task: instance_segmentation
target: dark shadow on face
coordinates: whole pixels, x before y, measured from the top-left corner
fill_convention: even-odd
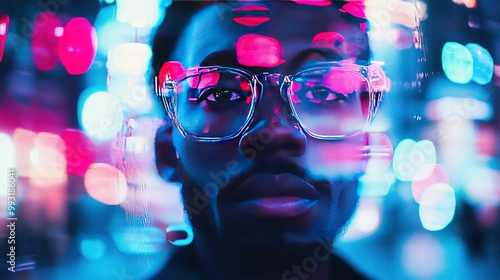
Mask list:
[[[314,139],[306,135],[290,115],[285,103],[276,89],[271,86],[263,91],[264,96],[258,106],[251,124],[246,132],[238,138],[221,142],[200,142],[184,137],[174,128],[172,138],[179,157],[177,173],[183,184],[182,192],[185,206],[195,231],[195,242],[203,255],[222,256],[236,267],[250,271],[254,269],[282,271],[292,263],[302,261],[304,257],[310,255],[319,244],[330,244],[337,237],[352,214],[358,201],[357,190],[358,175],[361,171],[361,150],[365,142],[362,136],[343,141],[327,141]],[[223,4],[209,7],[194,17],[176,49],[174,59],[183,63],[187,67],[203,64],[234,66],[254,72],[263,70],[291,73],[312,60],[360,59],[368,57],[368,46],[359,46],[359,37],[367,38],[356,23],[349,23],[335,7],[314,7],[287,2],[276,1],[254,4],[269,7],[270,20],[253,27],[242,25],[232,18],[234,5]],[[252,48],[236,49],[238,40],[247,34],[256,35],[258,39]],[[251,65],[247,63],[252,56],[258,60],[259,55],[268,55],[272,60],[278,56],[283,62],[267,65],[265,61]],[[329,34],[343,39],[342,43],[332,41],[330,46],[314,40],[318,34]],[[270,51],[268,43],[259,44],[261,38],[274,38],[278,44],[276,49]]]

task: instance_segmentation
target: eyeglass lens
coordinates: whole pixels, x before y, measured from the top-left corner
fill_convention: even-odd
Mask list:
[[[369,98],[369,87],[367,79],[358,72],[340,67],[326,67],[303,71],[293,77],[291,82],[286,90],[290,104],[299,121],[306,132],[320,136],[332,136],[347,135],[362,130],[367,122]],[[175,96],[177,100],[176,113],[184,130],[199,137],[225,137],[237,134],[248,123],[257,99],[255,90],[249,77],[236,72],[220,69],[215,71],[189,76],[178,83]]]

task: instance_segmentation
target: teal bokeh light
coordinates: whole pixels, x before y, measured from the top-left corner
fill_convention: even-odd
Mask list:
[[[473,72],[472,81],[473,81],[480,85],[484,85],[489,83],[492,79],[494,71],[494,62],[492,57],[488,51],[483,47],[477,44],[473,43],[467,43],[466,47],[472,55],[473,63]]]
[[[450,185],[442,183],[438,183],[433,185],[432,185],[427,189],[423,193],[420,201],[419,214],[423,228],[430,231],[438,231],[443,229],[448,226],[455,216],[456,204],[456,197],[454,189]]]
[[[89,238],[81,241],[80,246],[80,251],[83,256],[88,259],[92,260],[96,260],[100,258],[104,255],[107,246],[106,245],[102,239],[98,238]]]
[[[454,42],[448,42],[443,46],[442,55],[442,66],[445,74],[448,79],[453,82],[460,84],[465,84],[471,81],[473,76],[473,60],[472,55],[468,48],[458,43]]]

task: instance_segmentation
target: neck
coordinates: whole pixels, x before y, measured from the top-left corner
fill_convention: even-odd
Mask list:
[[[318,244],[310,250],[299,249],[300,253],[286,251],[281,251],[276,248],[269,248],[266,250],[252,250],[247,248],[242,250],[236,246],[227,246],[218,242],[213,238],[209,238],[198,235],[195,242],[196,253],[204,270],[211,279],[272,280],[278,280],[286,279],[290,280],[307,279],[332,279],[332,258],[328,248],[329,244]]]

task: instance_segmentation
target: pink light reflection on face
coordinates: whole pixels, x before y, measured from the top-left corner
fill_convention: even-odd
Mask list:
[[[440,183],[449,184],[449,179],[446,171],[442,165],[436,164],[428,164],[420,168],[423,170],[420,172],[428,174],[431,167],[433,170],[428,177],[422,180],[412,180],[412,194],[416,202],[419,203],[423,193],[426,189],[432,185]],[[420,176],[415,176],[418,177]]]
[[[96,31],[92,25],[87,19],[81,17],[70,19],[64,29],[64,32],[59,42],[58,49],[59,56],[63,65],[70,74],[75,75],[83,74],[89,69],[95,58],[97,50],[97,36]]]
[[[252,27],[260,25],[265,22],[269,21],[270,18],[269,13],[269,8],[261,6],[253,5],[247,5],[249,6],[244,6],[233,9],[233,20],[237,23],[246,26]]]
[[[342,6],[342,7],[340,10],[340,11],[349,13],[350,14],[353,16],[360,18],[365,19],[367,18],[365,12],[365,6],[363,2],[357,1],[353,1],[355,2],[350,2]]]
[[[368,31],[368,26],[367,22],[364,22],[360,23],[359,27],[362,32],[367,33]]]
[[[346,46],[345,42],[345,38],[340,34],[336,32],[321,32],[314,36],[312,40],[312,45],[319,48],[327,48],[335,50],[338,54],[343,55],[345,55],[346,52],[345,47]]]
[[[298,4],[304,5],[317,6],[327,6],[331,5],[332,2],[329,0],[291,0],[294,2]]]
[[[160,70],[159,77],[159,87],[163,87],[166,78],[168,75],[170,79],[175,80],[181,79],[185,77],[185,70],[183,66],[180,62],[174,61],[168,61],[163,64]]]
[[[281,58],[282,48],[278,40],[274,38],[256,34],[247,34],[240,37],[236,43],[236,53],[238,62],[242,65],[252,67],[265,67],[270,68],[278,66],[284,63],[286,61]]]
[[[334,163],[340,164],[343,162],[356,161],[360,161],[362,156],[362,151],[359,143],[351,143],[347,141],[339,142],[338,148],[334,151],[326,152],[322,154],[322,158],[318,162],[329,163],[329,164]]]
[[[381,173],[385,171],[390,165],[392,161],[393,155],[393,146],[391,140],[385,133],[371,132],[368,133],[369,141],[369,159],[368,159],[366,171],[370,173]]]
[[[348,95],[349,94],[356,92],[362,88],[362,84],[365,80],[360,75],[354,72],[350,72],[345,70],[334,68],[325,76],[323,83],[325,85],[334,91],[340,93]]]
[[[63,26],[61,20],[55,15],[50,12],[41,12],[33,24],[33,29],[31,41],[31,46],[32,56],[35,67],[41,71],[49,71],[54,69],[59,62],[58,51],[59,36],[56,36],[56,31]]]
[[[204,88],[212,86],[214,86],[219,82],[220,74],[220,73],[215,72],[213,73],[207,73],[202,75],[200,81],[200,76],[194,76],[186,80],[191,88]]]

